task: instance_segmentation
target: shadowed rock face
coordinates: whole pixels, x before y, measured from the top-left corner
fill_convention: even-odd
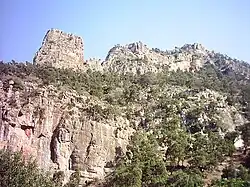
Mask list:
[[[69,68],[76,69],[82,66],[84,61],[84,50],[83,41],[81,37],[73,35],[74,34],[68,34],[56,29],[50,29],[45,36],[41,47],[34,57],[34,62],[35,64],[46,65],[55,67],[60,68]]]
[[[24,92],[14,92],[12,88],[13,80],[5,91],[1,85],[0,92],[0,148],[9,149],[15,151],[22,151],[25,157],[32,156],[37,159],[39,166],[45,169],[60,170],[64,171],[69,174],[78,169],[81,170],[83,180],[90,180],[94,178],[103,178],[108,168],[106,167],[107,163],[113,162],[116,155],[116,148],[121,147],[124,151],[129,137],[134,130],[130,126],[128,121],[122,118],[99,121],[94,120],[85,112],[90,104],[87,100],[89,96],[79,96],[73,92],[60,92],[55,88],[51,87],[43,88],[39,88],[35,85],[31,84],[25,87]],[[121,131],[121,133],[117,135],[117,131]],[[81,102],[76,101],[81,99]]]

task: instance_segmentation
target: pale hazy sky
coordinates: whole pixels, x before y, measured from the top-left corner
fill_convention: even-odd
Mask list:
[[[1,15],[0,18],[1,27],[0,34],[0,60],[9,61],[13,59],[17,61],[32,61],[34,55],[41,45],[43,37],[48,29],[53,28],[57,28],[83,37],[85,46],[85,59],[91,57],[104,58],[110,48],[117,44],[125,44],[136,41],[141,41],[151,47],[156,47],[164,50],[184,45],[186,43],[201,43],[206,47],[222,53],[228,54],[229,56],[250,62],[250,0],[70,0],[0,0]]]

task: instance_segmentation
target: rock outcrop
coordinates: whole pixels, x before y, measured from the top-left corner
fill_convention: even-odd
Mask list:
[[[83,41],[81,37],[65,33],[62,31],[55,29],[50,29],[47,33],[43,41],[42,46],[35,55],[34,60],[34,64],[52,66],[58,68],[70,68],[74,70],[86,71],[86,70],[90,69],[94,71],[110,71],[124,74],[128,73],[139,74],[144,74],[148,72],[158,72],[166,70],[171,71],[177,71],[178,69],[182,71],[189,71],[193,72],[198,70],[207,64],[215,65],[218,69],[224,73],[234,72],[248,79],[250,76],[250,65],[245,62],[234,59],[222,54],[207,50],[205,47],[198,43],[190,44],[186,44],[181,47],[175,47],[175,49],[163,51],[157,48],[150,48],[141,42],[137,42],[125,45],[117,45],[110,49],[106,58],[104,61],[98,60],[94,58],[84,61],[84,56]]]
[[[108,119],[97,119],[94,113],[90,113],[98,106],[102,108],[108,107],[102,103],[92,100],[88,94],[79,96],[73,91],[59,91],[53,86],[38,88],[36,84],[26,83],[24,92],[13,91],[13,86],[14,82],[10,81],[5,87],[7,90],[3,90],[3,84],[1,81],[0,96],[0,149],[7,149],[15,151],[22,151],[25,157],[32,156],[37,159],[39,166],[46,170],[59,171],[64,171],[67,176],[77,169],[81,171],[82,182],[92,180],[96,178],[101,179],[112,170],[112,164],[115,160],[116,156],[120,154],[117,150],[125,150],[130,136],[134,130],[131,128],[128,120],[118,116]]]
[[[112,71],[124,74],[128,73],[139,74],[143,74],[147,72],[159,72],[164,70],[173,71],[177,71],[178,69],[182,71],[189,71],[194,72],[199,70],[207,64],[211,64],[215,66],[224,73],[228,73],[233,72],[246,78],[249,79],[250,75],[250,65],[245,62],[234,59],[222,54],[212,51],[208,50],[202,45],[197,43],[191,44],[186,44],[181,47],[175,47],[175,49],[163,51],[157,48],[150,48],[141,42],[137,42],[123,46],[117,45],[110,50],[103,64],[103,68],[108,71]]]
[[[141,42],[138,42],[123,46],[118,45],[111,49],[108,54],[104,63],[104,68],[108,69],[109,71],[113,71],[123,73],[129,72],[134,74],[138,73],[143,74],[147,72],[159,72],[163,70],[176,71],[179,69],[183,71],[195,71],[200,69],[204,64],[204,57],[208,51],[200,44],[186,45],[181,48],[176,48],[170,51],[162,51],[156,48],[151,49],[149,48]]]
[[[83,40],[81,37],[73,35],[74,34],[68,34],[57,29],[52,29],[48,31],[43,40],[42,46],[41,47],[36,54],[34,58],[34,62],[35,64],[51,66],[58,68],[68,68],[77,69],[82,68],[84,61],[84,49]]]

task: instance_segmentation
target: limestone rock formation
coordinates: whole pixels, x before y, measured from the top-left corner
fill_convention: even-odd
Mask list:
[[[3,84],[1,81],[0,96],[0,149],[9,149],[15,151],[22,151],[25,157],[32,156],[37,159],[38,165],[44,169],[54,171],[64,171],[67,176],[75,170],[80,169],[83,182],[97,178],[102,179],[113,167],[109,164],[115,161],[117,154],[117,149],[126,150],[128,139],[134,131],[131,127],[127,119],[117,116],[113,118],[100,120],[95,119],[95,115],[90,113],[91,109],[97,105],[105,108],[106,106],[102,103],[93,101],[88,94],[79,96],[73,91],[59,91],[53,86],[38,88],[36,84],[26,83],[24,92],[13,91],[13,86],[14,82],[10,81],[6,86],[7,90],[3,90]]]
[[[107,57],[103,63],[103,68],[108,71],[112,71],[120,73],[125,74],[129,72],[135,74],[143,74],[147,72],[159,72],[164,70],[173,71],[177,71],[178,69],[182,71],[189,71],[193,72],[198,70],[203,67],[207,64],[215,65],[218,69],[224,73],[234,72],[245,77],[248,80],[250,76],[250,65],[245,62],[233,59],[225,55],[208,50],[202,45],[197,43],[191,44],[186,44],[181,47],[175,47],[175,49],[163,51],[157,48],[153,48],[151,49],[141,42],[136,42],[125,46],[118,45],[114,46],[108,53]]]
[[[9,149],[15,151],[22,151],[25,157],[32,156],[37,159],[38,165],[44,169],[52,171],[63,171],[66,175],[65,181],[69,179],[70,174],[79,169],[81,174],[81,183],[98,179],[102,179],[113,170],[116,160],[125,153],[130,137],[135,131],[138,126],[148,128],[145,111],[144,110],[152,105],[156,105],[157,99],[154,99],[146,105],[139,105],[134,103],[115,109],[116,110],[124,110],[116,116],[114,110],[108,111],[112,105],[85,92],[80,95],[75,91],[71,89],[54,87],[53,85],[40,87],[38,84],[31,82],[25,82],[23,90],[16,91],[14,88],[15,81],[11,80],[9,81],[0,82],[0,149]],[[229,106],[226,100],[226,96],[214,91],[207,89],[203,91],[197,91],[183,87],[169,85],[163,88],[159,94],[166,98],[174,98],[178,96],[178,105],[182,105],[186,105],[181,112],[181,116],[184,125],[190,123],[190,115],[198,108],[214,107],[215,115],[211,116],[206,110],[202,110],[195,119],[198,123],[210,125],[213,120],[221,121],[221,127],[229,131],[234,130],[236,126],[244,124],[246,121],[244,117],[235,106]],[[140,93],[139,100],[145,101],[150,97],[147,88]],[[136,116],[128,118],[125,112],[132,109]],[[149,116],[157,116],[160,110],[151,110]],[[161,121],[156,119],[153,124],[157,124]],[[173,105],[174,109],[177,105]]]
[[[181,47],[175,47],[175,49],[163,51],[157,48],[150,48],[140,41],[122,46],[123,45],[117,45],[110,49],[105,60],[98,60],[94,58],[84,61],[84,56],[83,41],[81,37],[65,33],[57,29],[50,29],[45,36],[41,47],[34,57],[34,64],[52,66],[58,68],[70,68],[74,70],[86,71],[86,70],[90,69],[94,71],[110,71],[124,74],[128,73],[139,74],[144,74],[148,72],[159,72],[164,70],[175,71],[179,70],[184,71],[196,71],[203,67],[206,64],[213,64],[221,71],[225,73],[229,73],[233,71],[249,80],[250,74],[250,65],[245,62],[234,59],[222,54],[207,50],[205,47],[198,43],[190,44],[186,44]]]
[[[149,48],[141,42],[137,42],[128,45],[122,46],[118,45],[111,49],[108,54],[104,63],[104,68],[108,69],[109,71],[113,71],[117,72],[122,73],[130,72],[136,74],[136,73],[143,74],[147,72],[157,72],[168,69],[170,71],[175,71],[179,69],[183,71],[192,71],[199,70],[204,64],[203,56],[207,53],[204,47],[200,44],[186,45],[181,48],[176,48],[171,51],[162,51],[156,48],[151,49]]]
[[[65,33],[57,29],[50,29],[45,36],[41,47],[34,57],[34,62],[35,64],[39,64],[51,66],[58,68],[67,68],[78,69],[82,67],[83,66],[84,58],[84,51],[83,40],[81,37],[70,34]]]

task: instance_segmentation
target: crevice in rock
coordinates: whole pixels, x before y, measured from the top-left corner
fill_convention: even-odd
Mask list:
[[[47,137],[45,135],[41,133],[38,137],[38,138],[45,137]]]
[[[69,130],[65,128],[65,123],[66,123],[64,118],[62,116],[59,123],[53,132],[51,139],[50,146],[50,158],[52,161],[52,162],[57,164],[59,168],[59,163],[58,159],[60,155],[60,144],[63,144],[67,142],[70,142],[69,131]]]
[[[75,170],[75,171],[79,169],[80,169],[81,165],[81,161],[79,151],[77,148],[74,148],[73,152],[72,152],[68,161],[68,169],[71,170]]]
[[[19,111],[18,116],[19,117],[23,116],[23,115],[22,111]]]
[[[16,124],[14,123],[9,123],[12,127],[16,127]]]
[[[94,124],[92,123],[90,123],[91,127],[92,132],[94,129]]]
[[[8,116],[7,118],[8,114],[8,110],[3,109],[2,115],[2,119],[5,121],[9,121]]]
[[[8,139],[9,131],[10,131],[9,126],[8,124],[4,124],[4,129],[3,136],[3,140],[7,140]]]
[[[51,139],[50,146],[50,150],[51,154],[50,156],[52,157],[50,157],[53,163],[59,163],[57,162],[58,158],[58,155],[56,154],[58,154],[56,150],[57,148],[57,137],[59,129],[59,124],[53,132]]]
[[[108,161],[105,165],[104,167],[106,168],[110,168],[114,167],[114,165],[113,161]]]
[[[73,158],[73,152],[70,156],[68,163],[68,168],[69,170],[73,170],[73,160],[72,162]]]
[[[91,133],[91,138],[88,146],[86,150],[86,155],[84,161],[84,163],[86,163],[90,153],[90,149],[93,144],[93,133]]]

